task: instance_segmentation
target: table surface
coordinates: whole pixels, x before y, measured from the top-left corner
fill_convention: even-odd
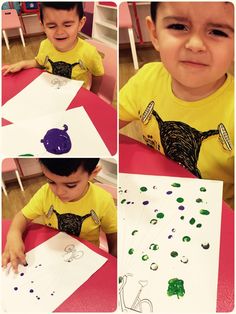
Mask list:
[[[88,242],[84,240],[79,240],[92,250],[108,259],[104,265],[96,272],[66,300],[54,311],[56,312],[112,312],[116,309],[117,303],[117,259],[111,255]],[[39,224],[31,223],[28,228],[24,236],[26,252],[32,249],[58,233],[58,231]],[[10,224],[10,220],[2,220],[2,248],[4,248],[6,241],[6,237]]]
[[[152,175],[186,177],[194,177],[192,174],[172,160],[167,159],[164,155],[145,145],[120,134],[119,147],[119,171],[123,173],[143,174]],[[229,208],[227,204],[223,201],[222,206],[222,220],[221,227],[220,250],[220,254],[218,278],[217,305],[217,312],[229,312],[233,310],[234,306],[234,214],[233,210]]]
[[[67,110],[75,108],[81,106],[83,106],[108,149],[111,155],[116,154],[117,148],[117,113],[113,106],[107,103],[95,94],[84,88],[82,86],[68,107]],[[2,103],[3,105],[9,100],[20,92],[24,88],[40,75],[43,71],[41,69],[34,68],[30,69],[24,70],[13,74],[2,76]],[[4,119],[2,121],[2,125],[6,125],[12,123]]]

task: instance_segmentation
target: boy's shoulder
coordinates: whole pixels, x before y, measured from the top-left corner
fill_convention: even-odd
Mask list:
[[[147,80],[150,82],[152,80],[156,81],[158,79],[161,77],[168,77],[169,75],[169,74],[163,65],[163,63],[161,62],[152,62],[144,65],[137,73],[133,78],[137,79],[135,80],[140,80],[143,82]]]
[[[110,193],[99,185],[95,183],[91,183],[90,181],[90,193],[104,200],[107,200],[112,198],[112,197],[111,193]]]

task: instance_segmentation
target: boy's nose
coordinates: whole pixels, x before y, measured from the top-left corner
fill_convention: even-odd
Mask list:
[[[192,34],[194,35],[190,36],[185,45],[186,49],[188,49],[194,52],[202,52],[206,51],[206,47],[204,42],[200,35],[196,34]]]
[[[56,194],[59,198],[65,196],[65,190],[61,187],[57,187],[56,190]]]
[[[56,36],[60,36],[64,35],[64,31],[63,27],[57,27],[56,32]]]

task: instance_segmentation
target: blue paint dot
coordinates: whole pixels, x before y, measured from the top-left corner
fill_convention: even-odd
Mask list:
[[[172,194],[172,191],[167,191],[166,194],[168,195]]]
[[[148,205],[149,203],[149,201],[143,201],[143,205]]]
[[[178,207],[179,210],[184,210],[185,208],[185,207],[181,205],[181,206]]]

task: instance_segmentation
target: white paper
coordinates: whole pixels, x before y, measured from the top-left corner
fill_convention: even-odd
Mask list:
[[[119,233],[122,234],[123,239],[119,247],[119,253],[123,255],[119,262],[120,276],[123,276],[123,281],[120,285],[120,307],[122,311],[129,309],[148,312],[151,308],[155,312],[167,312],[171,313],[184,312],[216,312],[218,276],[221,218],[222,198],[222,182],[217,181],[156,176],[120,174],[120,198]],[[175,278],[182,280],[185,293],[178,298],[177,294],[168,297],[168,281]],[[209,215],[203,215],[199,212],[203,209],[209,211]],[[136,298],[141,285],[143,286],[140,296]],[[190,237],[190,241],[182,241],[185,236]],[[173,187],[172,183],[179,183],[180,187]],[[208,249],[201,247],[207,243],[210,245]],[[171,256],[172,251],[179,254],[175,257]],[[147,190],[142,192],[140,188],[144,186]],[[202,186],[207,191],[199,191]],[[134,254],[129,254],[131,248]],[[143,202],[150,202],[144,206]],[[155,270],[150,268],[159,267]],[[134,230],[138,230],[133,235]],[[150,223],[152,219],[154,223]]]
[[[59,156],[75,156],[85,157],[90,156],[90,157],[105,156],[111,156],[106,146],[100,136],[83,107],[79,107],[64,112],[60,112],[41,117],[31,120],[23,121],[2,127],[2,150],[6,155],[11,156],[30,154],[40,156],[58,156],[56,155],[48,152],[41,141],[44,137],[48,130],[55,128],[62,130],[64,130],[63,125],[67,125],[68,129],[67,134],[69,135],[72,145],[70,151]]]
[[[79,241],[66,234],[61,232],[30,251],[26,254],[26,258],[28,265],[27,267],[20,265],[18,274],[14,274],[11,270],[9,273],[2,271],[2,290],[3,310],[7,312],[27,312],[31,313],[38,312],[45,312],[49,313],[56,309],[63,302],[78,288],[85,282],[106,262],[106,258],[94,252]]]
[[[23,120],[35,118],[52,113],[66,110],[77,93],[83,84],[83,81],[79,81],[70,79],[44,72],[40,75],[27,86],[19,93],[8,101],[2,108],[2,117],[12,122],[12,123],[16,123]]]

